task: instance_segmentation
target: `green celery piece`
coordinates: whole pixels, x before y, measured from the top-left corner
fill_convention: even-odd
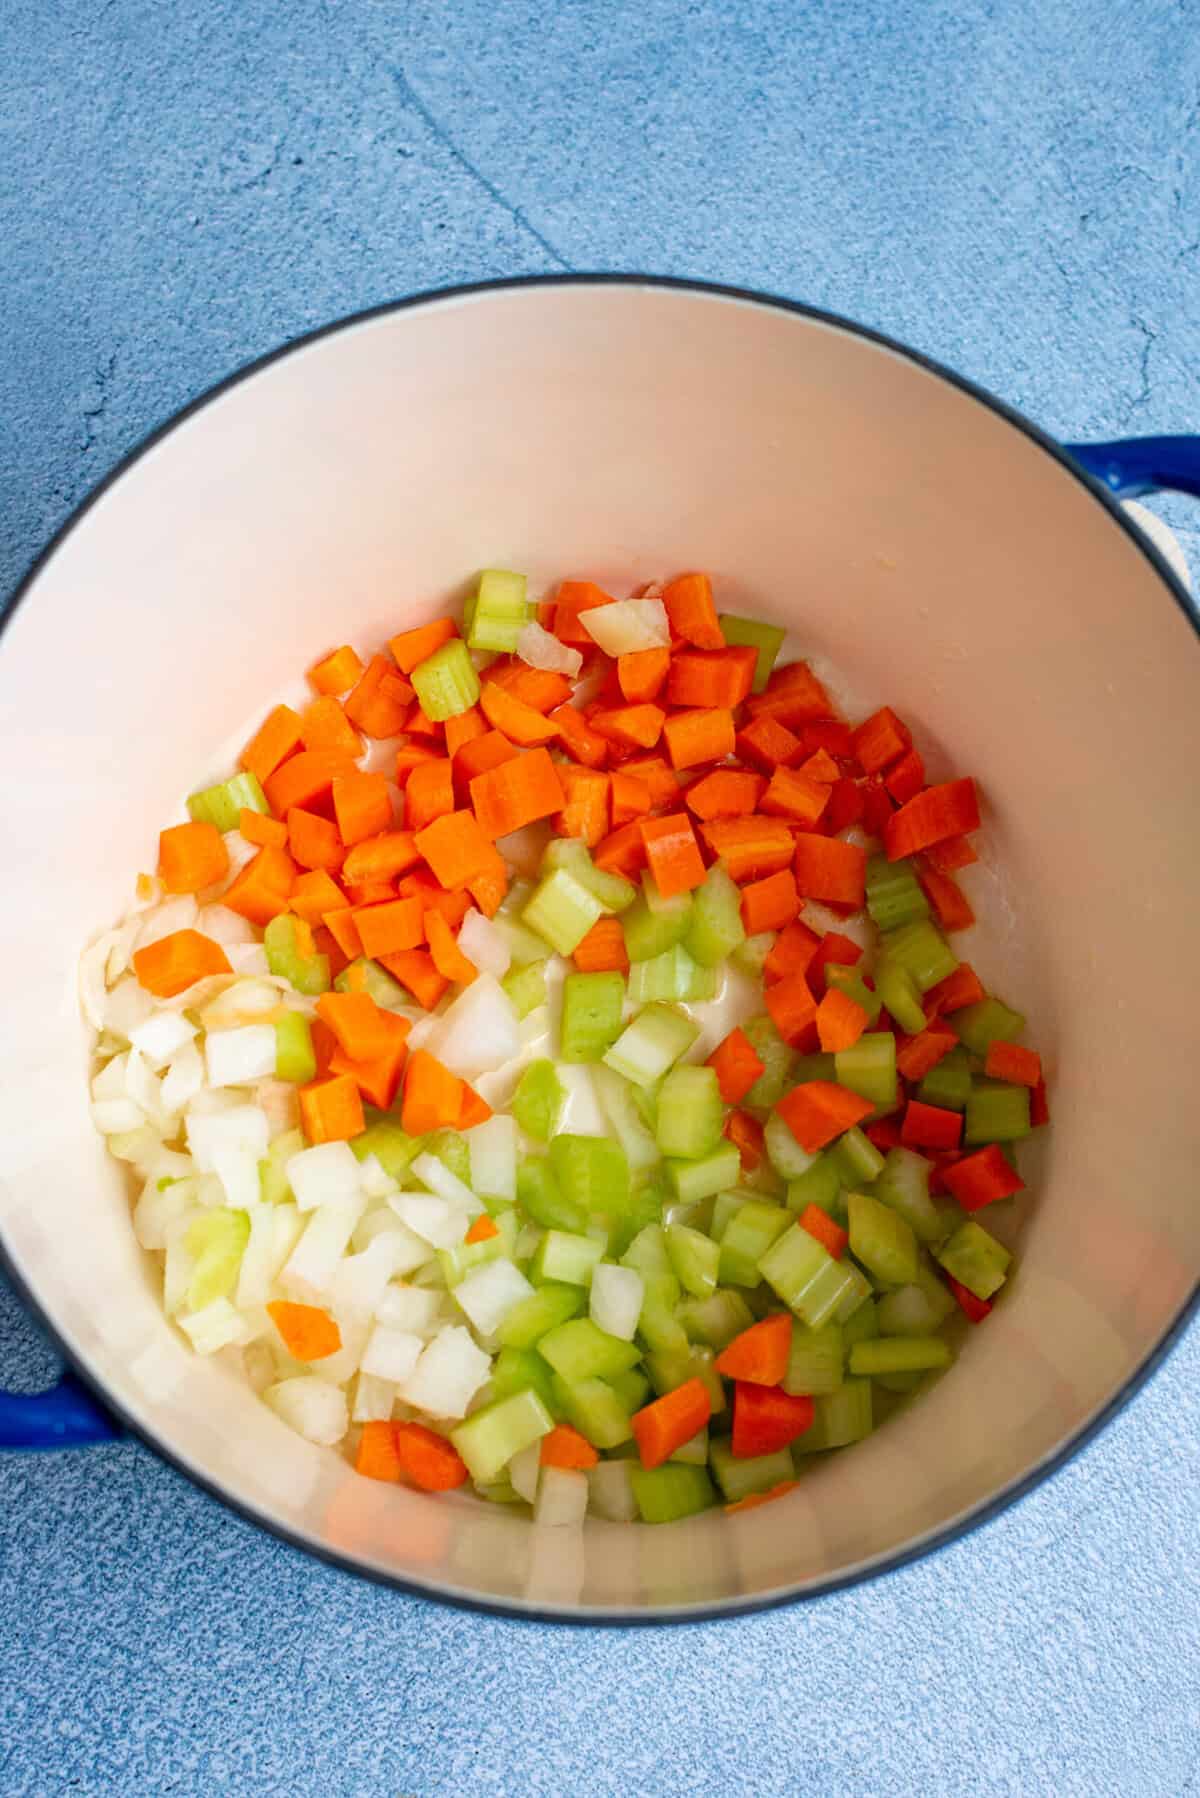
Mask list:
[[[768,1109],[776,1105],[794,1081],[792,1071],[796,1059],[794,1051],[780,1037],[770,1016],[764,1013],[749,1020],[742,1027],[760,1061],[764,1063],[764,1070],[742,1102],[750,1110]]]
[[[563,1231],[581,1235],[585,1232],[588,1220],[586,1210],[563,1194],[549,1161],[544,1157],[528,1157],[519,1165],[517,1180],[517,1202],[533,1222],[546,1230]]]
[[[826,1151],[817,1155],[810,1166],[804,1173],[788,1182],[786,1200],[787,1208],[793,1212],[802,1212],[808,1204],[813,1204],[833,1216],[839,1210],[838,1199],[843,1183],[840,1164]]]
[[[754,1288],[762,1277],[759,1265],[763,1256],[788,1229],[792,1222],[792,1215],[781,1206],[750,1199],[741,1206],[725,1227],[720,1245],[719,1277],[721,1284]]]
[[[263,1203],[283,1203],[295,1198],[286,1174],[286,1166],[289,1160],[308,1146],[303,1134],[299,1129],[292,1129],[274,1138],[269,1144],[267,1157],[259,1162],[260,1196]]]
[[[624,976],[618,971],[568,972],[563,983],[560,1050],[563,1061],[569,1063],[600,1062],[622,1033],[625,986]]]
[[[187,1293],[187,1303],[189,1311],[197,1311],[228,1294],[235,1284],[250,1230],[249,1215],[244,1211],[212,1207],[195,1216],[187,1228],[184,1239],[187,1252],[193,1259],[194,1265]]]
[[[719,1354],[735,1337],[753,1324],[754,1318],[742,1294],[734,1289],[721,1287],[704,1297],[691,1297],[678,1306],[676,1314],[690,1341],[700,1341]]]
[[[547,1363],[533,1349],[504,1346],[493,1361],[489,1391],[491,1399],[499,1399],[525,1389],[534,1390],[552,1415],[559,1418],[565,1410],[555,1395],[553,1374]]]
[[[394,1121],[381,1114],[376,1114],[368,1123],[366,1129],[351,1141],[350,1146],[357,1159],[364,1160],[370,1155],[375,1155],[388,1175],[398,1182],[402,1181],[412,1161],[426,1146],[425,1139],[411,1137]]]
[[[717,1440],[710,1445],[709,1458],[712,1473],[726,1502],[734,1503],[750,1496],[768,1491],[794,1477],[794,1466],[788,1449],[752,1457],[735,1457],[728,1440]]]
[[[406,989],[389,974],[378,962],[366,957],[361,957],[345,967],[336,977],[333,984],[337,991],[364,991],[382,1009],[392,1009],[414,1003]]]
[[[870,1101],[879,1109],[885,1109],[895,1103],[898,1093],[895,1037],[889,1032],[866,1033],[850,1048],[838,1051],[834,1057],[837,1082]]]
[[[881,955],[873,976],[882,1003],[902,1030],[911,1035],[917,1034],[925,1027],[927,1020],[920,1001],[920,994],[911,974],[903,967]]]
[[[659,1091],[656,1136],[660,1150],[666,1156],[687,1160],[701,1160],[720,1146],[724,1114],[716,1070],[706,1065],[674,1068],[665,1077]]]
[[[824,1247],[798,1225],[793,1225],[782,1234],[759,1260],[759,1272],[788,1307],[810,1328],[817,1329],[832,1320],[836,1321],[839,1307],[854,1288],[853,1270],[830,1256]]]
[[[847,1352],[854,1342],[872,1339],[880,1333],[878,1319],[878,1307],[875,1300],[868,1298],[855,1309],[848,1319],[841,1321],[840,1326],[842,1333],[843,1349]]]
[[[296,919],[285,912],[270,920],[264,930],[263,945],[266,950],[269,970],[273,975],[286,979],[299,992],[310,995],[328,992],[330,985],[330,964],[328,955],[317,953],[307,957],[300,955],[296,942]]]
[[[548,1001],[545,977],[545,959],[538,959],[524,966],[512,968],[500,983],[512,1006],[520,1022]],[[539,937],[537,941],[540,956],[544,956],[545,945]]]
[[[640,962],[656,958],[681,943],[687,931],[692,911],[692,897],[690,893],[675,895],[669,900],[661,899],[649,874],[644,877],[642,892],[622,915],[622,927],[627,953],[631,962]]]
[[[1007,1143],[1028,1135],[1032,1127],[1030,1116],[1030,1092],[1027,1087],[978,1079],[973,1084],[966,1106],[963,1140],[966,1145],[979,1146],[990,1143]]]
[[[683,945],[678,946],[652,958],[633,962],[629,977],[628,995],[631,1002],[638,1005],[655,1000],[671,1002],[697,1002],[709,1000],[716,996],[718,980],[715,970],[701,967],[692,957]]]
[[[598,1450],[613,1450],[632,1438],[631,1413],[611,1382],[593,1375],[569,1382],[556,1373],[552,1377],[554,1395],[558,1406],[572,1425]],[[639,1379],[635,1371],[628,1368],[616,1378]]]
[[[955,1302],[946,1285],[922,1264],[915,1283],[901,1287],[882,1296],[876,1306],[879,1333],[885,1336],[930,1336],[940,1329],[954,1309]]]
[[[638,1114],[646,1128],[653,1132],[657,1124],[658,1096],[661,1080],[646,1086],[633,1085],[629,1089],[630,1098]]]
[[[638,1333],[652,1354],[673,1357],[686,1357],[689,1347],[688,1337],[673,1308],[663,1298],[647,1292],[639,1319]]]
[[[887,1392],[903,1395],[908,1394],[920,1385],[924,1376],[919,1372],[902,1372],[898,1373],[887,1373],[874,1376],[876,1383]]]
[[[926,918],[884,932],[880,947],[882,956],[892,965],[904,968],[922,994],[950,975],[959,965],[957,958],[936,926]]]
[[[620,1143],[610,1139],[563,1133],[554,1138],[550,1146],[550,1164],[563,1193],[569,1201],[589,1215],[621,1213],[629,1206],[631,1191],[629,1163]]]
[[[716,1504],[716,1493],[706,1469],[678,1462],[667,1462],[652,1470],[631,1464],[630,1479],[641,1520],[648,1524],[668,1523],[707,1509]]]
[[[756,620],[730,614],[721,614],[717,620],[727,646],[753,647],[759,652],[751,690],[760,694],[765,688],[786,634],[784,629]]]
[[[632,1173],[642,1173],[657,1165],[661,1158],[654,1135],[642,1119],[633,1095],[634,1091],[627,1080],[607,1066],[601,1065],[593,1071],[593,1080],[602,1108],[615,1136],[625,1153]]]
[[[709,1454],[709,1432],[706,1425],[699,1432],[683,1444],[668,1457],[673,1462],[707,1467]]]
[[[519,1127],[529,1135],[542,1142],[548,1142],[553,1134],[561,1114],[566,1095],[552,1062],[544,1057],[527,1064],[522,1074],[509,1107]]]
[[[899,1213],[867,1194],[853,1192],[848,1195],[847,1204],[851,1252],[871,1274],[890,1285],[900,1286],[915,1281],[919,1264],[917,1241],[911,1226]]]
[[[511,1208],[496,1217],[499,1233],[482,1241],[474,1243],[461,1243],[454,1248],[436,1252],[447,1289],[452,1290],[467,1274],[484,1263],[503,1258],[512,1259],[517,1231],[515,1215]]]
[[[549,1433],[554,1426],[554,1418],[533,1388],[526,1388],[490,1404],[474,1413],[450,1432],[450,1439],[476,1483],[491,1483],[514,1456]]]
[[[832,1314],[833,1321],[844,1327],[856,1316],[859,1309],[873,1297],[873,1285],[867,1276],[853,1261],[845,1260],[841,1264],[846,1277],[846,1286]]]
[[[705,1297],[713,1293],[716,1287],[721,1247],[699,1231],[682,1224],[671,1224],[665,1229],[667,1248],[673,1270],[685,1290],[697,1297]]]
[[[921,1080],[917,1089],[917,1097],[921,1102],[944,1109],[964,1112],[971,1092],[971,1078],[968,1051],[958,1046],[944,1056]]]
[[[841,991],[856,1002],[867,1015],[867,1027],[871,1029],[877,1022],[882,1006],[882,1001],[878,992],[866,986],[865,977],[857,966],[849,967],[834,963],[827,963],[825,969],[826,985]]]
[[[463,1136],[456,1131],[445,1129],[434,1133],[425,1141],[424,1150],[439,1159],[457,1179],[470,1188],[471,1182],[469,1145]]]
[[[542,938],[519,921],[519,913],[532,895],[533,888],[525,882],[514,882],[503,906],[492,921],[503,936],[510,953],[512,968],[518,972],[546,960],[546,946]]]
[[[904,860],[890,863],[885,855],[877,854],[868,859],[866,874],[866,897],[867,909],[873,923],[882,931],[889,931],[929,917],[930,907],[911,862]]]
[[[646,1225],[637,1235],[620,1258],[622,1265],[632,1268],[643,1276],[644,1281],[664,1277],[675,1279],[667,1250],[665,1231],[660,1223],[654,1222]]]
[[[692,914],[682,943],[695,962],[706,968],[717,968],[732,951],[745,941],[746,934],[741,915],[741,892],[723,866],[719,863],[711,868],[704,883],[693,893]]]
[[[714,1197],[711,1226],[709,1232],[714,1241],[722,1241],[730,1221],[747,1201],[746,1190],[724,1189]]]
[[[972,1054],[985,1058],[992,1043],[996,1041],[1015,1041],[1024,1033],[1026,1018],[993,996],[957,1010],[953,1013],[953,1026],[961,1042]]]
[[[907,1148],[898,1147],[889,1151],[880,1174],[873,1185],[872,1196],[892,1209],[905,1219],[920,1242],[930,1245],[942,1239],[950,1226],[949,1214],[939,1209],[930,1197],[929,1186],[932,1164],[922,1156]]]
[[[849,1369],[854,1376],[864,1377],[921,1371],[948,1366],[953,1357],[949,1344],[942,1337],[898,1337],[892,1336],[856,1343],[849,1352]]]
[[[614,1392],[630,1417],[648,1401],[652,1389],[648,1377],[636,1367],[608,1377],[606,1383]]]
[[[825,1451],[847,1446],[866,1437],[873,1429],[873,1398],[871,1381],[866,1378],[846,1378],[838,1391],[814,1398],[814,1421],[808,1430],[792,1444],[792,1454],[798,1460],[808,1453]]]
[[[581,839],[555,838],[551,840],[543,853],[542,871],[566,870],[597,899],[605,912],[619,914],[628,909],[637,897],[637,889],[633,883],[621,876],[604,871],[595,866],[586,845]]]
[[[270,808],[260,783],[253,773],[242,772],[226,781],[191,794],[187,801],[187,808],[192,821],[212,823],[222,834],[238,828],[241,809],[247,809],[269,816]]]
[[[873,1182],[884,1168],[885,1158],[860,1128],[854,1125],[834,1142],[827,1151],[841,1177],[841,1184],[846,1187],[854,1187]]]
[[[635,1366],[642,1356],[636,1345],[605,1333],[589,1318],[576,1317],[550,1330],[538,1342],[538,1352],[566,1382],[575,1383],[583,1379],[617,1374]]]
[[[275,1021],[276,1053],[276,1076],[280,1079],[300,1084],[315,1079],[317,1068],[309,1021],[302,1012],[289,1012]]]
[[[464,622],[468,631],[467,642],[471,649],[511,654],[515,652],[521,629],[529,621],[530,607],[527,597],[527,581],[524,575],[507,570],[489,569],[481,573],[477,590],[468,605]]]
[[[595,1265],[603,1256],[607,1244],[590,1236],[549,1228],[545,1233],[534,1257],[529,1276],[535,1284],[566,1283],[582,1286],[589,1286]]]
[[[497,1332],[498,1339],[505,1348],[530,1349],[547,1332],[577,1315],[585,1302],[583,1289],[578,1285],[548,1283],[543,1285],[530,1296],[518,1302],[506,1315]]]
[[[713,1353],[710,1349],[688,1343],[684,1336],[684,1348],[679,1352],[657,1350],[646,1357],[646,1368],[656,1395],[661,1396],[694,1378],[699,1379],[708,1391],[713,1415],[720,1414],[726,1407],[725,1390],[720,1376],[715,1370]]]
[[[598,899],[564,869],[556,869],[542,880],[522,912],[523,921],[560,954],[569,956],[603,914],[603,908]]]
[[[814,1331],[794,1321],[788,1367],[781,1383],[784,1391],[793,1395],[818,1395],[836,1391],[842,1383],[844,1375],[844,1342],[842,1328],[837,1323],[828,1323]]]
[[[466,644],[457,636],[444,643],[429,657],[414,668],[409,677],[425,715],[433,722],[442,722],[468,711],[480,697],[480,683]]]
[[[740,1155],[734,1143],[722,1142],[711,1153],[696,1160],[671,1159],[666,1164],[667,1176],[675,1196],[683,1203],[697,1203],[730,1187],[738,1178],[740,1171]]]
[[[525,1502],[506,1479],[489,1484],[474,1484],[474,1489],[479,1497],[490,1503],[512,1505],[519,1505]]]
[[[602,1057],[606,1066],[636,1085],[648,1085],[660,1079],[696,1039],[701,1027],[675,1007],[657,1002],[647,1005],[608,1048]]]
[[[816,1160],[816,1155],[805,1151],[798,1142],[791,1130],[777,1112],[772,1111],[764,1129],[764,1144],[768,1158],[778,1174],[786,1181],[798,1179],[810,1169]]]
[[[965,1220],[948,1239],[933,1251],[936,1259],[952,1277],[981,1300],[989,1299],[1004,1282],[1013,1257],[993,1236],[972,1220]]]
[[[753,979],[762,980],[765,963],[775,942],[775,931],[765,931],[748,937],[731,951],[729,959],[733,965]]]

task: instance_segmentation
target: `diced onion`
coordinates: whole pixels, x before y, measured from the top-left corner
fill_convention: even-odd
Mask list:
[[[429,1153],[423,1153],[414,1158],[410,1171],[428,1188],[456,1210],[473,1216],[478,1214],[483,1208],[473,1191],[452,1172],[439,1157]]]
[[[249,1025],[208,1033],[205,1042],[205,1059],[209,1083],[214,1086],[245,1085],[275,1073],[276,1063],[276,1038],[272,1025]]]
[[[578,674],[582,665],[582,655],[580,651],[565,644],[535,621],[525,625],[518,635],[516,653],[519,658],[534,668],[561,673],[573,678]]]
[[[670,645],[670,631],[666,610],[661,598],[618,601],[580,613],[580,622],[600,648],[612,657]]]
[[[535,1524],[550,1527],[569,1527],[581,1524],[586,1514],[589,1491],[587,1474],[580,1470],[549,1466],[542,1468],[534,1511]]]
[[[514,1490],[526,1503],[533,1504],[536,1499],[539,1481],[541,1444],[540,1440],[532,1443],[512,1457],[508,1465],[508,1476]]]
[[[180,1316],[178,1322],[188,1336],[196,1352],[204,1355],[211,1354],[228,1345],[247,1341],[252,1333],[252,1327],[226,1298],[218,1298],[194,1313]]]
[[[422,1335],[432,1332],[441,1310],[442,1296],[435,1290],[393,1282],[386,1289],[376,1309],[377,1321]]]
[[[196,1027],[180,1014],[159,1010],[130,1032],[130,1044],[142,1055],[147,1065],[156,1071],[164,1067],[184,1044],[192,1040],[197,1034]]]
[[[516,1019],[511,1003],[494,976],[481,972],[437,1021],[424,1046],[451,1071],[468,1080],[486,1071],[500,1067],[518,1053],[519,1043]]]
[[[591,1319],[600,1329],[623,1340],[633,1341],[643,1304],[645,1289],[641,1275],[634,1269],[602,1261],[593,1270],[589,1304]]]
[[[434,1249],[450,1249],[461,1243],[469,1225],[467,1213],[462,1209],[433,1194],[401,1193],[389,1198],[388,1204],[403,1224]]]
[[[280,1272],[280,1283],[301,1298],[319,1299],[329,1290],[356,1224],[365,1206],[365,1197],[332,1201],[312,1212],[303,1234]]]
[[[394,1382],[360,1371],[357,1377],[351,1413],[352,1422],[386,1421],[391,1418],[397,1390]]]
[[[407,1380],[413,1372],[424,1346],[421,1338],[415,1334],[377,1323],[369,1336],[361,1363],[362,1372],[400,1384]]]
[[[178,931],[195,927],[199,909],[193,894],[184,894],[169,899],[147,912],[141,920],[136,939],[136,948],[140,950]]]
[[[168,1113],[174,1113],[184,1108],[200,1091],[204,1082],[204,1064],[198,1045],[190,1041],[182,1047],[172,1059],[163,1078],[161,1090],[162,1102]]]
[[[472,908],[463,918],[458,937],[458,945],[462,952],[482,974],[490,974],[498,979],[508,972],[512,960],[508,942],[501,930],[480,912]]]
[[[222,1148],[246,1149],[258,1159],[266,1157],[269,1140],[269,1127],[266,1115],[257,1107],[236,1105],[220,1112],[205,1114],[189,1113],[186,1130],[188,1145],[199,1170],[203,1172],[217,1172],[214,1154]]]
[[[344,1394],[338,1387],[317,1376],[300,1376],[279,1382],[265,1390],[263,1397],[286,1424],[313,1443],[328,1446],[336,1444],[345,1434],[349,1424],[348,1408]]]
[[[498,1329],[515,1305],[533,1294],[534,1288],[512,1261],[499,1258],[484,1263],[467,1274],[454,1289],[454,1299],[479,1334],[489,1337]]]
[[[474,1193],[497,1199],[516,1201],[517,1128],[515,1118],[498,1112],[491,1118],[465,1133],[470,1155],[471,1187]]]
[[[330,1201],[354,1198],[360,1194],[362,1186],[359,1164],[347,1142],[335,1141],[308,1148],[289,1158],[283,1170],[301,1212],[309,1212]]]
[[[490,1374],[491,1358],[477,1347],[467,1329],[461,1326],[447,1326],[423,1350],[413,1373],[401,1386],[401,1396],[405,1402],[441,1418],[463,1418],[473,1396]]]

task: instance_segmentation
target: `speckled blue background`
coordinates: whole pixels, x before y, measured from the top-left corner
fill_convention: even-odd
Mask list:
[[[856,316],[952,363],[1067,438],[1199,427],[1200,17],[1190,0],[862,0],[855,6],[763,0],[575,0],[389,4],[382,0],[213,0],[194,8],[152,0],[9,0],[0,11],[0,594],[87,491],[150,427],[243,361],[336,315],[428,286],[525,271],[637,268],[758,285]],[[0,1794],[385,1794],[543,1798],[837,1794],[1179,1795],[1200,1790],[1200,1655],[1196,1577],[1200,1553],[1200,1331],[1194,1328],[1162,1372],[1107,1433],[1046,1487],[963,1543],[874,1585],[770,1616],[672,1631],[570,1633],[474,1618],[352,1582],[255,1533],[137,1447],[0,1461]],[[0,1380],[32,1389],[55,1365],[13,1299],[0,1291]],[[1200,512],[1176,501],[1162,507],[1198,561]]]

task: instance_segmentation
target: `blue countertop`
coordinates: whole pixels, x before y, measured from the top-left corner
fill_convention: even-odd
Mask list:
[[[864,0],[857,6],[682,0],[384,4],[384,0],[219,0],[191,9],[152,0],[10,0],[0,16],[0,596],[87,490],[153,425],[243,361],[334,316],[420,288],[525,271],[634,268],[756,285],[855,316],[951,363],[1068,439],[1196,428],[1200,289],[1200,40],[1190,8],[1166,1]],[[673,1631],[563,1631],[475,1618],[352,1581],[253,1531],[136,1445],[71,1456],[0,1457],[0,1793],[393,1795],[412,1798],[979,1794],[1174,1797],[1199,1790],[1200,1330],[1194,1327],[1152,1384],[1057,1478],[967,1540],[876,1584],[763,1617]],[[55,1364],[11,1295],[0,1290],[0,1383],[33,1389]],[[1197,508],[1169,501],[1159,508],[1200,561]]]

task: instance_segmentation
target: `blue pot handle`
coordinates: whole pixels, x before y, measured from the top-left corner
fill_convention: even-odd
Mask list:
[[[1200,435],[1178,435],[1139,438],[1090,444],[1065,444],[1066,451],[1084,470],[1118,498],[1134,498],[1161,490],[1176,491],[1200,497]]]
[[[0,1449],[28,1450],[59,1449],[90,1446],[118,1439],[123,1433],[108,1413],[73,1375],[66,1373],[56,1386],[37,1394],[0,1393]]]

